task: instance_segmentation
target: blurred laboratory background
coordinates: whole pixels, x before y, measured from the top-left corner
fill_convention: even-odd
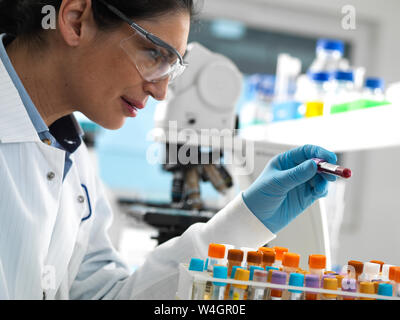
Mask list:
[[[400,42],[396,36],[400,21],[397,16],[400,11],[400,2],[396,0],[204,0],[198,2],[201,10],[192,25],[189,42],[197,42],[212,52],[223,55],[236,65],[243,77],[240,92],[232,92],[232,96],[238,95],[234,107],[236,129],[244,138],[256,141],[267,154],[248,154],[256,164],[255,171],[247,177],[235,175],[230,168],[218,167],[219,172],[225,175],[229,192],[222,192],[207,178],[198,179],[203,206],[197,207],[190,201],[180,206],[168,205],[181,200],[174,199],[173,189],[179,181],[181,169],[148,162],[148,152],[156,143],[150,134],[160,111],[157,101],[151,100],[137,118],[128,119],[124,127],[116,131],[103,130],[81,115],[77,115],[86,134],[86,139],[114,210],[114,220],[110,230],[111,240],[133,271],[143,263],[147,253],[160,243],[180,234],[192,223],[206,221],[235,195],[248,186],[275,153],[293,146],[309,143],[317,144],[337,152],[341,164],[352,169],[354,177],[331,184],[329,196],[304,215],[296,223],[282,231],[274,241],[275,245],[286,246],[305,256],[312,254],[328,254],[332,268],[338,268],[350,259],[362,261],[380,260],[400,266],[400,253],[396,249],[400,244],[400,172],[398,164],[400,160],[400,113],[395,109],[400,107]]]

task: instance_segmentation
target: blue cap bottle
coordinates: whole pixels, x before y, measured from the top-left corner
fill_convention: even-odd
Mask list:
[[[295,273],[291,273],[290,276],[289,280],[289,284],[290,286],[303,287],[304,285],[304,276],[303,274]],[[298,290],[289,289],[289,292],[294,293],[302,293],[302,291]]]
[[[203,272],[204,268],[204,261],[201,259],[196,258],[192,258],[190,262],[189,269],[191,271],[196,271]]]

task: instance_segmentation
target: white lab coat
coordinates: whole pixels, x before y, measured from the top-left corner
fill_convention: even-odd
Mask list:
[[[14,86],[0,59],[0,299],[174,299],[177,287],[179,262],[189,262],[191,257],[206,258],[209,243],[214,242],[249,247],[257,247],[270,241],[275,237],[246,207],[240,194],[206,224],[199,223],[191,226],[182,236],[173,239],[155,249],[148,257],[144,265],[131,275],[113,247],[107,235],[107,229],[110,225],[112,214],[100,181],[90,161],[87,149],[83,143],[71,156],[73,165],[62,183],[65,152],[41,142]],[[91,213],[89,218],[89,201],[90,197]]]

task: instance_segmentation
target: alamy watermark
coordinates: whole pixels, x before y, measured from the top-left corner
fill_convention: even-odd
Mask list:
[[[356,8],[352,5],[345,5],[344,7],[343,5],[341,12],[343,15],[343,17],[341,21],[341,25],[344,30],[356,30],[357,25],[357,21]]]
[[[56,14],[56,10],[54,6],[50,5],[46,5],[42,7],[41,13],[45,15],[43,16],[41,24],[43,29],[56,29],[56,18],[57,18]]]

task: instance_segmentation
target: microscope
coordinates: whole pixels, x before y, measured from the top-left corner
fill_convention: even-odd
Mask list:
[[[201,210],[206,209],[200,193],[200,182],[210,182],[217,191],[223,194],[233,185],[232,178],[223,163],[224,153],[224,140],[233,138],[237,124],[237,118],[235,114],[235,108],[241,93],[242,85],[242,75],[234,63],[225,56],[212,52],[198,43],[190,43],[184,58],[189,66],[183,75],[170,85],[170,90],[166,100],[158,104],[155,113],[155,139],[165,145],[164,159],[162,169],[172,174],[171,201],[171,207],[189,210]]]
[[[155,112],[154,127],[151,133],[151,139],[162,147],[161,153],[162,157],[159,162],[163,170],[171,174],[171,201],[167,203],[136,203],[129,208],[129,215],[133,216],[157,229],[158,234],[155,238],[160,244],[176,236],[180,235],[191,225],[198,222],[207,222],[217,212],[221,209],[205,204],[201,196],[200,187],[200,182],[210,182],[219,193],[224,194],[233,186],[232,178],[224,163],[226,145],[231,151],[231,143],[236,131],[237,121],[235,109],[242,91],[242,75],[234,63],[225,56],[212,52],[198,43],[190,43],[188,47],[184,59],[188,66],[185,72],[170,85],[166,100],[157,104]]]

